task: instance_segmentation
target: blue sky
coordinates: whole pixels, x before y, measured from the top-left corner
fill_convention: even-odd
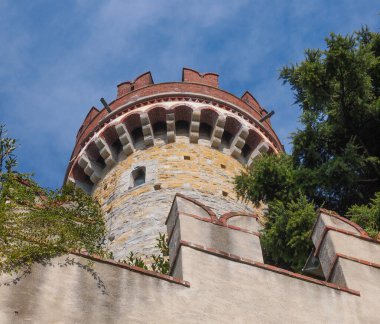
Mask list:
[[[220,76],[220,87],[240,97],[248,89],[268,111],[274,109],[276,113],[272,119],[273,127],[289,152],[291,148],[289,134],[297,128],[298,109],[293,103],[293,96],[289,88],[278,79],[279,70],[282,66],[302,61],[304,48],[323,48],[325,37],[331,32],[346,34],[365,25],[376,31],[380,28],[380,4],[373,0],[297,1],[199,0],[91,0],[44,1],[40,0],[0,0],[0,122],[6,123],[10,137],[16,137],[20,146],[17,151],[20,172],[35,172],[35,178],[41,185],[57,189],[62,183],[65,169],[73,147],[76,133],[91,106],[102,107],[99,98],[104,97],[109,101],[115,99],[117,83],[132,79],[144,72],[150,70],[156,83],[181,80],[182,67],[186,66],[203,72],[217,72]]]

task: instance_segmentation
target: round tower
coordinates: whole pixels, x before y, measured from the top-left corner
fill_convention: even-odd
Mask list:
[[[165,221],[176,193],[180,193],[201,203],[209,208],[219,217],[229,212],[244,213],[254,213],[253,207],[237,200],[234,190],[233,177],[246,167],[254,163],[254,159],[263,152],[276,153],[284,150],[270,123],[271,113],[266,112],[248,91],[240,98],[218,88],[218,75],[214,73],[201,74],[191,69],[183,68],[182,82],[154,83],[150,72],[144,73],[135,79],[118,85],[117,98],[109,104],[102,99],[103,109],[91,108],[78,132],[75,146],[66,172],[65,181],[71,181],[98,200],[104,213],[109,233],[108,244],[116,259],[124,259],[131,251],[148,255],[155,253],[155,240],[160,232],[166,232]]]

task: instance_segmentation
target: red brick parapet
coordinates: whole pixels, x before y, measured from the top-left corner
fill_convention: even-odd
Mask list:
[[[218,88],[219,85],[218,80],[219,75],[215,73],[199,73],[199,72],[189,68],[183,68],[182,78],[182,82],[195,83],[203,84],[217,88]]]
[[[258,120],[262,117],[261,113],[256,111],[249,105],[233,95],[225,91],[214,88],[208,89],[209,86],[199,84],[183,83],[171,83],[164,83],[148,86],[131,92],[125,95],[109,104],[112,112],[108,113],[106,109],[102,109],[90,122],[88,125],[81,127],[77,137],[76,147],[74,149],[72,158],[94,133],[106,124],[122,114],[143,106],[143,105],[163,102],[183,100],[190,102],[198,102],[207,104],[227,110],[247,120],[255,127],[262,131],[279,151],[283,151],[282,145],[276,134],[272,128],[267,122],[261,123]],[[229,103],[233,104],[232,107]]]
[[[133,81],[128,81],[121,83],[116,87],[118,87],[117,94],[117,98],[119,98],[127,94],[132,91],[142,88],[146,86],[154,84],[151,72],[147,71],[149,72],[144,73],[139,76]]]

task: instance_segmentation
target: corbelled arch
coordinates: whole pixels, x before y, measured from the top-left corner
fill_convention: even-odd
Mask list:
[[[163,104],[156,105],[144,110],[132,110],[120,115],[111,123],[107,124],[94,135],[85,146],[71,173],[70,177],[81,183],[94,184],[117,163],[131,154],[137,149],[144,149],[155,144],[154,138],[160,138],[167,143],[174,142],[176,135],[189,137],[190,143],[198,143],[199,139],[208,141],[211,147],[231,155],[242,163],[250,165],[255,157],[264,152],[273,150],[257,129],[245,122],[241,117],[235,116],[233,112],[222,112],[210,105],[201,106],[191,103],[178,103],[173,105]]]
[[[224,127],[224,131],[221,138],[221,146],[222,150],[224,148],[229,149],[234,139],[238,134],[238,133],[242,126],[242,123],[235,117],[231,115],[227,115],[226,117],[226,121]]]
[[[137,111],[133,111],[133,112],[126,115],[121,121],[126,127],[126,128],[129,133],[134,146],[136,147],[140,144],[144,142],[144,136],[142,128],[141,116],[141,112]]]
[[[182,104],[178,104],[180,105],[175,105],[169,108],[172,112],[173,110],[175,121],[175,130],[176,136],[190,136],[190,128],[192,119],[193,111],[193,107],[190,105]]]
[[[146,113],[148,114],[149,119],[152,129],[154,137],[155,138],[160,138],[166,139],[167,131],[167,110],[165,107],[161,106],[156,106],[148,109],[147,109]]]
[[[200,117],[199,138],[201,139],[210,141],[214,129],[220,113],[215,109],[212,107],[207,106],[203,107],[200,107]]]
[[[238,229],[259,235],[259,232],[262,228],[262,226],[257,215],[249,213],[241,212],[230,212],[223,214],[219,220],[219,222],[225,226],[234,228]]]

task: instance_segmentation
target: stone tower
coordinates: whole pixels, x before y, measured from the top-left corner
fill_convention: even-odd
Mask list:
[[[183,68],[182,82],[154,83],[150,72],[144,73],[135,79],[118,85],[117,98],[108,105],[103,99],[104,108],[99,111],[96,107],[91,108],[78,132],[74,149],[67,170],[65,180],[73,182],[98,200],[105,215],[109,233],[108,244],[116,259],[124,259],[131,251],[148,255],[155,252],[155,240],[159,232],[166,233],[165,222],[176,194],[183,194],[205,205],[219,218],[228,213],[243,214],[252,213],[254,208],[238,200],[234,194],[233,177],[246,166],[250,166],[258,155],[264,152],[275,153],[281,152],[283,148],[270,123],[270,115],[248,91],[240,98],[218,88],[218,75],[214,73],[201,74],[191,69]]]

